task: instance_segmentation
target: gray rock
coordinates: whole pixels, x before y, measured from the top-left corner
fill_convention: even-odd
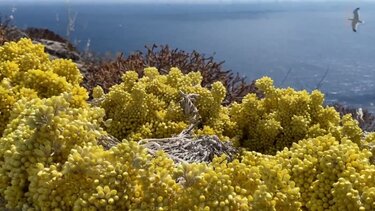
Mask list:
[[[53,57],[59,58],[70,59],[76,62],[77,61],[81,60],[81,56],[76,52],[69,49],[66,43],[44,39],[36,39],[38,40],[34,40],[34,42],[42,44],[45,46],[45,51]]]
[[[8,27],[10,28],[6,28],[6,32],[5,35],[8,41],[9,40],[14,40],[16,41],[22,38],[28,38],[29,36],[23,31],[22,30],[15,27]]]

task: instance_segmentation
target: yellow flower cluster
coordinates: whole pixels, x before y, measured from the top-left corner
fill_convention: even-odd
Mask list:
[[[291,180],[287,170],[280,169],[282,167],[274,157],[265,156],[257,153],[248,153],[243,154],[242,161],[236,160],[228,163],[224,156],[215,159],[212,163],[207,166],[204,164],[186,164],[179,167],[179,173],[183,187],[181,195],[177,203],[179,210],[278,210],[299,210],[301,203],[299,202],[300,196],[298,189]]]
[[[248,94],[240,104],[236,103],[232,104],[230,108],[230,118],[237,126],[238,134],[241,145],[249,149],[268,154],[273,154],[285,147],[289,147],[294,143],[306,138],[312,138],[331,133],[339,140],[343,137],[347,137],[358,144],[363,133],[356,122],[348,115],[340,119],[339,113],[335,111],[333,107],[324,107],[323,104],[324,95],[318,91],[314,91],[309,95],[306,90],[296,91],[291,88],[284,89],[274,88],[272,79],[268,77],[264,77],[256,81],[256,85],[266,96],[262,99],[258,99],[255,94]]]
[[[361,140],[361,148],[368,149],[371,153],[372,151],[372,158],[371,156],[370,161],[374,166],[375,164],[375,132],[371,132],[373,133],[368,134],[362,142]]]
[[[271,154],[305,138],[315,137],[331,133],[337,138],[347,137],[358,144],[363,133],[356,122],[349,116],[340,119],[339,114],[332,108],[323,106],[324,95],[318,91],[314,91],[310,94],[305,91],[296,91],[290,88],[286,89],[275,88],[271,79],[266,77],[258,80],[256,84],[265,94],[264,99],[259,99],[253,94],[247,95],[241,103],[235,103],[226,108],[221,105],[226,93],[224,86],[220,83],[211,84],[210,90],[200,86],[201,78],[200,73],[192,73],[184,75],[177,68],[172,68],[168,75],[159,75],[156,68],[146,68],[144,76],[139,79],[136,72],[128,72],[123,75],[123,84],[115,85],[105,97],[101,106],[106,110],[107,118],[114,120],[108,131],[119,139],[125,138],[131,140],[136,140],[149,137],[161,138],[170,136],[179,132],[188,125],[188,118],[184,114],[179,102],[180,100],[179,92],[199,94],[196,104],[202,121],[203,127],[195,131],[197,135],[217,135],[223,140],[231,139],[234,143],[259,152]],[[95,96],[103,96],[99,88],[95,92]]]
[[[83,77],[80,72],[78,68],[74,63],[69,60],[61,59],[56,59],[52,60],[50,65],[51,71],[57,74],[58,76],[63,77],[64,77],[67,82],[73,84],[80,84],[82,81]]]
[[[70,102],[71,94],[64,93],[59,96],[43,99],[36,98],[29,101],[25,99],[18,100],[14,106],[14,113],[12,113],[12,118],[0,139],[0,145],[2,146],[0,150],[1,173],[0,178],[0,192],[4,197],[7,202],[8,206],[21,209],[27,201],[29,197],[36,197],[26,191],[31,177],[36,175],[35,169],[37,165],[59,165],[67,160],[71,153],[71,149],[77,146],[81,146],[87,143],[96,143],[96,139],[106,133],[98,126],[104,115],[104,111],[99,108],[74,108],[70,106]]]
[[[139,173],[132,168],[132,161],[137,160],[141,164],[146,153],[138,150],[130,145],[119,145],[110,151],[104,151],[103,148],[90,143],[84,146],[72,149],[67,161],[56,165],[46,166],[39,164],[37,172],[30,180],[30,196],[33,196],[30,207],[37,208],[41,210],[51,210],[55,209],[64,210],[123,210],[131,204],[129,200],[137,200],[140,196],[139,187],[136,186],[137,177],[139,177]],[[119,162],[124,161],[124,163]]]
[[[31,203],[28,208],[36,208],[42,210],[51,210],[55,209],[64,210],[155,210],[169,210],[168,208],[177,201],[178,197],[177,193],[180,188],[172,177],[174,168],[173,161],[159,153],[157,158],[153,159],[148,155],[146,151],[134,142],[130,142],[124,141],[124,142],[112,148],[108,151],[104,151],[103,148],[92,143],[88,143],[84,146],[73,148],[68,158],[65,162],[47,166],[38,163],[35,174],[30,178],[29,194]]]
[[[43,45],[38,45],[34,44],[28,39],[21,39],[20,41],[7,43],[0,47],[0,121],[0,134],[2,133],[8,121],[12,104],[19,99],[26,97],[30,99],[37,97],[43,98],[47,98],[52,96],[56,96],[64,92],[68,92],[72,93],[71,103],[76,106],[80,106],[85,105],[88,97],[87,91],[79,85],[82,80],[82,76],[74,63],[69,60],[57,59],[51,61],[48,56],[44,51]]]
[[[291,180],[295,182],[296,186],[299,187],[301,195],[301,202],[310,210],[375,210],[375,166],[368,161],[371,154],[367,149],[362,150],[354,143],[346,138],[343,138],[340,142],[330,135],[329,135],[301,141],[297,144],[293,144],[290,150],[287,149],[275,155],[284,159],[284,169],[290,169]]]
[[[109,133],[120,139],[137,140],[150,137],[157,138],[169,137],[179,133],[189,125],[189,116],[185,114],[180,104],[181,98],[180,91],[187,94],[191,93],[199,95],[196,104],[202,120],[202,124],[206,126],[205,130],[196,131],[199,134],[204,134],[208,127],[212,128],[216,135],[223,137],[224,132],[229,128],[225,126],[229,121],[226,109],[221,104],[225,96],[226,91],[224,86],[219,82],[213,84],[210,90],[200,85],[202,78],[199,72],[194,72],[184,75],[178,68],[171,68],[169,74],[165,75],[159,75],[157,68],[145,68],[143,77],[139,79],[137,73],[132,71],[126,72],[122,77],[123,83],[114,86],[110,89],[109,93],[104,96],[99,87],[94,90],[94,97],[102,97],[103,99],[100,106],[106,110],[106,117],[113,120],[108,129]]]
[[[0,127],[0,135],[1,135],[6,126],[7,121],[8,122],[11,110],[13,105],[16,101],[15,97],[11,94],[10,90],[7,89],[0,85]]]
[[[252,152],[245,152],[240,159],[228,162],[225,156],[215,158],[211,164],[197,163],[176,165],[161,150],[152,157],[135,142],[125,141],[107,151],[93,142],[86,142],[81,146],[73,147],[64,162],[38,162],[27,169],[28,175],[24,189],[29,191],[23,194],[9,187],[5,193],[9,208],[15,208],[45,210],[206,210],[302,210],[306,209],[313,210],[375,210],[375,166],[369,163],[370,151],[360,149],[356,144],[344,138],[341,142],[329,135],[301,141],[273,156]],[[11,187],[16,184],[17,177],[7,184]],[[10,201],[11,197],[18,197],[16,201]],[[18,171],[11,174],[17,176]]]

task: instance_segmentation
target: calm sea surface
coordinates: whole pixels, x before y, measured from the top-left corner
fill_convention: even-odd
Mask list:
[[[313,90],[318,86],[326,94],[327,102],[338,102],[349,105],[363,107],[375,113],[375,4],[357,2],[355,3],[280,3],[213,5],[160,5],[98,4],[82,5],[69,3],[61,4],[0,4],[0,13],[5,14],[13,14],[15,24],[20,27],[40,27],[47,28],[66,36],[69,12],[71,17],[76,14],[74,29],[69,37],[83,50],[89,41],[91,50],[98,52],[123,52],[127,54],[139,50],[144,51],[144,45],[161,44],[187,51],[196,50],[209,56],[213,56],[218,61],[225,60],[224,67],[240,73],[250,80],[266,75],[273,78],[277,86],[285,87],[289,86],[299,89]],[[361,15],[366,24],[360,26],[358,33],[352,32],[350,22],[346,20],[352,15],[352,9],[361,6]]]

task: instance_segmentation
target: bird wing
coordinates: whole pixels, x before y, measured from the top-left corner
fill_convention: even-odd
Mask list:
[[[352,28],[355,33],[357,31],[358,21],[354,20],[352,20]]]
[[[357,8],[353,11],[354,15],[354,18],[352,19],[356,19],[359,20],[359,8]]]

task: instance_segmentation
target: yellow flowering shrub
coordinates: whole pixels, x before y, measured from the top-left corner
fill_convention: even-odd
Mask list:
[[[161,151],[151,156],[135,142],[125,141],[107,151],[93,142],[85,142],[82,146],[74,145],[65,161],[53,163],[39,162],[28,168],[27,187],[28,193],[22,194],[9,187],[4,194],[8,200],[18,197],[16,201],[7,202],[9,208],[30,208],[44,210],[153,210],[278,210],[320,210],[324,209],[341,210],[374,210],[375,192],[374,186],[375,166],[369,163],[370,151],[360,149],[356,144],[345,138],[339,142],[333,137],[329,135],[301,141],[273,156],[254,152],[246,152],[238,159],[228,162],[225,156],[215,158],[212,163],[184,163],[177,165]],[[16,184],[15,177],[12,184]]]
[[[372,151],[372,158],[371,156],[370,161],[374,166],[375,164],[375,132],[374,132],[367,134],[367,136],[361,142],[361,148],[368,149],[371,153]]]
[[[73,84],[80,84],[82,81],[83,77],[80,72],[76,64],[74,64],[71,60],[61,59],[55,59],[51,61],[50,70],[55,73],[59,76],[62,77],[64,77],[67,82]]]
[[[322,93],[318,91],[314,91],[309,95],[306,90],[296,91],[291,88],[284,89],[274,88],[272,79],[268,77],[264,77],[256,81],[257,87],[266,94],[263,99],[258,99],[255,94],[247,94],[241,103],[235,103],[230,106],[229,114],[232,121],[236,123],[238,131],[237,135],[241,145],[249,149],[268,154],[273,154],[285,147],[289,147],[294,143],[306,138],[311,138],[329,134],[333,135],[340,140],[343,137],[347,137],[358,144],[363,131],[359,127],[357,122],[347,115],[340,119],[339,113],[335,111],[333,107],[325,107],[323,104],[324,97]]]
[[[178,210],[299,210],[301,207],[299,190],[290,179],[289,172],[285,169],[281,169],[282,167],[276,157],[266,156],[256,153],[247,152],[241,157],[242,161],[235,160],[231,162],[227,162],[224,156],[214,159],[212,163],[208,165],[202,164],[184,164],[178,168],[178,173],[181,177],[183,189],[177,205]]]
[[[44,51],[44,46],[39,44],[33,44],[30,39],[23,38],[16,42],[8,42],[1,46],[0,47],[0,63],[6,63],[0,65],[1,69],[0,79],[5,77],[9,78],[13,80],[16,76],[33,69],[37,69],[46,70],[49,62],[50,62],[49,57]]]
[[[180,104],[181,98],[180,92],[198,94],[196,105],[202,120],[202,125],[212,128],[219,137],[225,139],[225,134],[228,129],[229,121],[228,113],[221,104],[225,96],[225,87],[219,82],[213,84],[210,90],[200,85],[202,78],[198,72],[184,75],[178,68],[172,68],[168,75],[159,75],[157,69],[153,68],[145,68],[143,77],[139,79],[137,73],[132,71],[127,72],[122,76],[123,82],[112,87],[106,95],[102,96],[100,88],[94,89],[94,96],[98,96],[103,98],[102,103],[99,105],[106,110],[106,117],[113,120],[108,129],[109,133],[120,139],[137,140],[150,137],[157,138],[169,137],[179,133],[189,125],[189,116],[185,114]],[[197,134],[204,134],[206,130],[197,130]]]
[[[340,141],[330,135],[307,139],[294,144],[291,148],[278,153],[276,156],[284,159],[284,169],[289,169],[291,180],[295,182],[296,186],[299,187],[301,195],[301,202],[310,210],[323,210],[327,209],[334,210],[371,210],[375,209],[375,179],[375,166],[370,164],[369,159],[372,154],[367,149],[361,150],[358,145],[345,137]]]
[[[0,136],[1,136],[11,118],[11,112],[14,107],[14,106],[17,101],[18,100],[22,98],[29,100],[33,99],[38,97],[36,92],[32,89],[26,88],[19,86],[13,86],[11,80],[10,82],[9,78],[5,78],[1,80],[0,85]]]
[[[37,164],[46,166],[53,165],[58,165],[65,162],[71,154],[70,150],[77,146],[81,146],[87,143],[96,143],[96,139],[106,133],[98,126],[104,115],[104,111],[98,108],[74,108],[70,106],[69,99],[72,95],[64,92],[62,95],[44,99],[35,98],[30,101],[23,99],[19,100],[14,106],[14,113],[12,118],[0,139],[0,161],[1,165],[0,186],[0,192],[4,197],[7,202],[9,207],[18,208],[20,209],[27,201],[29,177],[32,176]]]
[[[4,123],[8,122],[9,116],[10,116],[10,112],[12,108],[13,105],[16,101],[15,97],[10,94],[10,90],[6,89],[2,86],[0,85],[0,127],[0,136],[7,125]]]
[[[34,44],[28,39],[22,39],[17,42],[8,42],[0,47],[0,121],[0,135],[8,122],[13,103],[24,97],[31,99],[36,97],[45,98],[56,96],[64,92],[68,92],[72,93],[71,103],[75,106],[84,106],[88,97],[87,91],[79,85],[82,80],[82,76],[73,61],[60,59],[50,61],[48,54],[45,53],[43,45],[38,44]]]
[[[146,152],[134,143],[127,143],[121,144],[113,148],[109,151],[104,151],[102,147],[96,146],[89,142],[85,146],[73,148],[66,162],[60,163],[57,165],[44,166],[38,163],[37,173],[32,176],[30,186],[30,195],[35,196],[29,199],[33,201],[32,206],[42,210],[51,210],[55,209],[68,210],[126,210],[133,206],[141,203],[142,192],[138,182],[142,172],[137,170],[145,163],[147,156]]]

